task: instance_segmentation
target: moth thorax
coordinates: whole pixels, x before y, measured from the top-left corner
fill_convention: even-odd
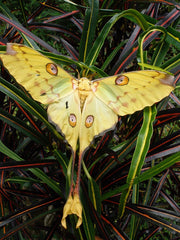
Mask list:
[[[84,77],[78,80],[78,87],[80,102],[80,106],[82,112],[84,105],[84,104],[87,97],[92,90],[91,87],[91,81],[88,80],[88,79]]]
[[[78,89],[81,93],[82,94],[86,92],[92,91],[91,90],[91,83],[92,85],[91,81],[84,77],[82,79],[81,77],[78,81]]]

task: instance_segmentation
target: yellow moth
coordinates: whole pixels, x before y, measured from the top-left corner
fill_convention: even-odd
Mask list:
[[[150,106],[159,101],[163,98],[169,95],[174,88],[173,85],[174,77],[168,74],[158,71],[147,70],[130,72],[90,81],[89,79],[85,77],[78,79],[72,76],[52,61],[38,52],[26,46],[17,44],[8,44],[6,53],[1,55],[1,59],[8,70],[22,86],[30,93],[33,98],[39,102],[47,105],[48,120],[55,125],[57,130],[61,132],[72,148],[74,160],[73,165],[75,161],[75,154],[77,146],[77,142],[79,139],[79,157],[77,178],[75,187],[71,184],[69,195],[63,211],[62,224],[66,229],[66,217],[70,214],[75,214],[79,217],[76,227],[80,226],[82,222],[82,207],[79,195],[79,189],[81,165],[82,158],[85,151],[93,140],[95,136],[102,135],[106,131],[115,128],[119,116],[130,114],[142,109],[147,106]]]

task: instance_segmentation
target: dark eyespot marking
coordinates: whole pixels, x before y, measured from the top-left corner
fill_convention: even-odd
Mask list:
[[[92,115],[88,115],[86,118],[85,122],[85,126],[88,128],[92,126],[94,121],[94,116]]]
[[[58,74],[58,70],[57,66],[53,63],[47,63],[46,66],[46,71],[50,74],[56,76]]]
[[[127,85],[129,81],[129,78],[127,76],[122,75],[118,76],[115,80],[115,84],[119,86]]]
[[[77,118],[76,118],[75,114],[70,114],[69,117],[69,123],[71,127],[75,127],[77,122]]]

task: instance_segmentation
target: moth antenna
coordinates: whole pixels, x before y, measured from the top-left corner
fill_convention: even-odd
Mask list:
[[[86,69],[84,69],[82,73],[82,76],[85,77],[86,76],[85,72],[86,74]]]
[[[78,69],[77,68],[75,69],[78,75],[78,81],[80,78],[80,73]]]
[[[96,72],[93,73],[88,75],[88,78],[91,82],[93,80],[94,76],[98,75],[97,74]]]
[[[91,81],[94,77],[95,75],[96,77],[97,73],[98,72],[95,72],[91,74]]]

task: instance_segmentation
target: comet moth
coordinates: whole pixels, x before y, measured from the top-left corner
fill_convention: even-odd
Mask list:
[[[62,224],[66,229],[66,219],[68,215],[73,214],[78,215],[77,228],[82,224],[82,206],[79,194],[81,166],[82,159],[85,152],[92,142],[95,136],[103,135],[103,133],[109,130],[114,129],[118,120],[118,116],[122,116],[136,112],[159,101],[170,94],[174,87],[173,85],[174,77],[166,73],[158,71],[148,70],[135,71],[93,80],[84,77],[77,79],[52,61],[38,52],[26,46],[12,43],[7,45],[7,49],[6,53],[1,55],[1,59],[11,75],[15,77],[16,81],[26,89],[35,100],[43,104],[47,105],[47,113],[49,122],[56,126],[57,131],[62,133],[72,149],[73,160],[72,173],[72,177],[75,161],[75,157],[77,146],[79,140],[79,155],[77,177],[75,187],[71,181],[69,194],[63,211]]]

